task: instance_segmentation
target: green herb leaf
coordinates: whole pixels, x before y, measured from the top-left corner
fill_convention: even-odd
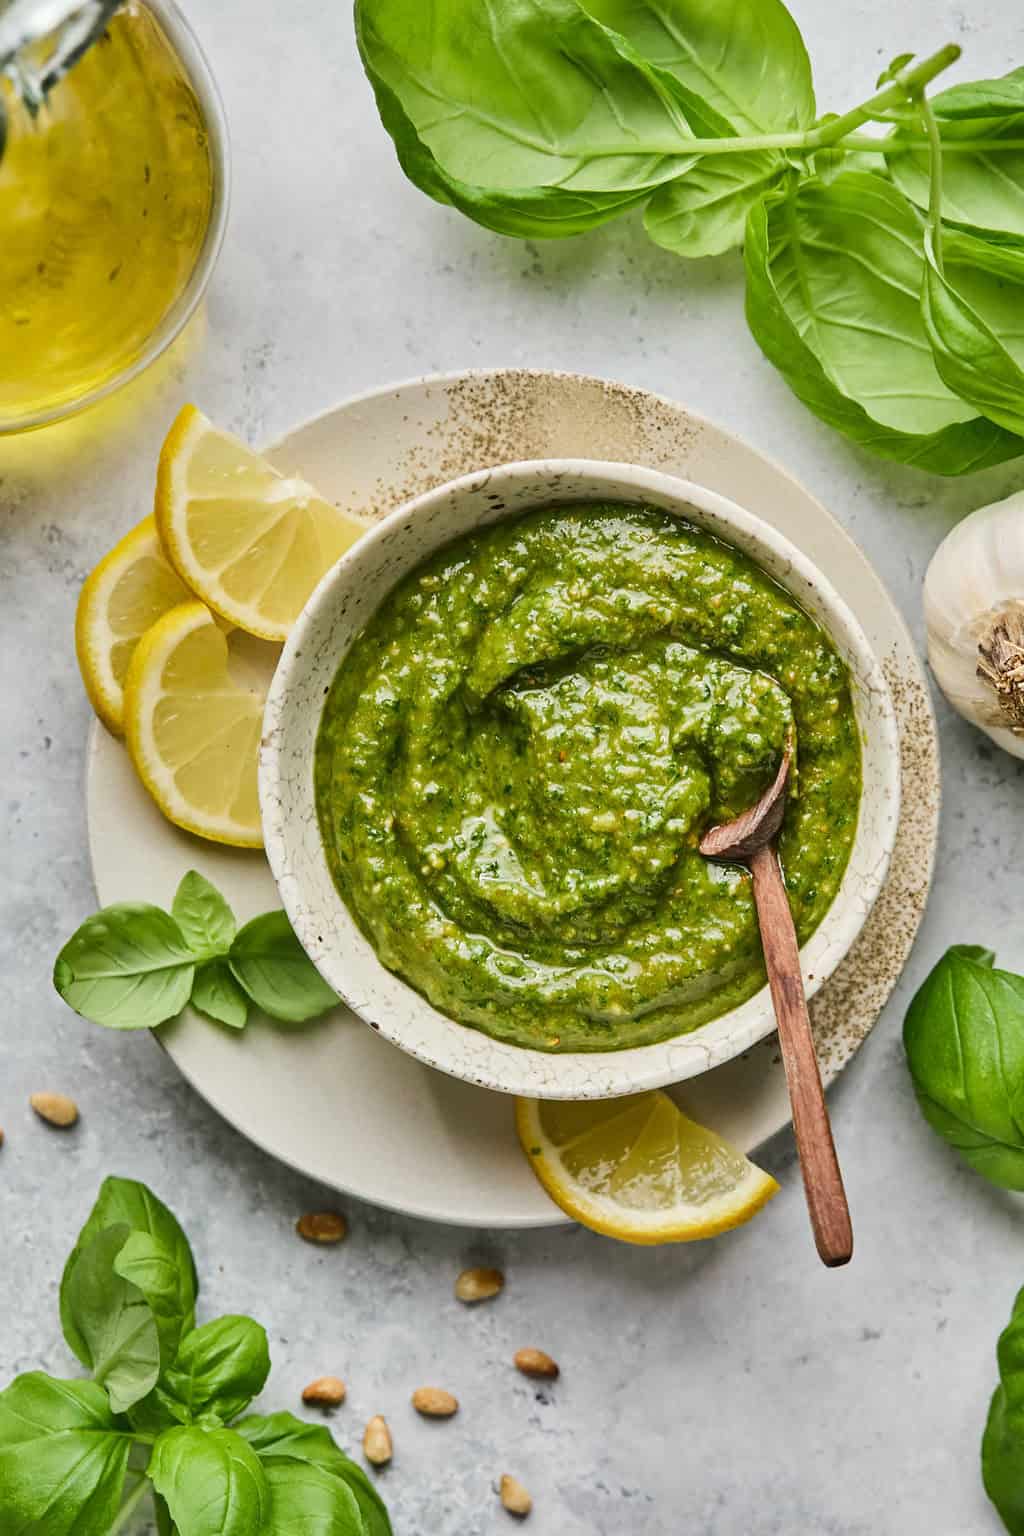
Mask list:
[[[203,1325],[186,1336],[174,1364],[166,1373],[165,1390],[181,1407],[184,1423],[211,1413],[226,1424],[245,1408],[262,1390],[271,1369],[266,1331],[252,1319],[244,1316],[224,1316]]]
[[[326,1427],[307,1423],[285,1411],[267,1416],[251,1416],[234,1427],[252,1446],[260,1457],[287,1457],[310,1465],[347,1483],[359,1504],[367,1536],[392,1536],[391,1526],[384,1503],[364,1470],[341,1451]]]
[[[165,1386],[165,1378],[162,1374],[152,1391],[133,1405],[127,1412],[126,1416],[133,1430],[151,1440],[171,1428],[187,1424],[191,1421],[186,1409]]]
[[[193,959],[177,922],[161,909],[146,904],[124,903],[105,908],[84,922],[60,952],[55,964],[53,979],[57,991],[76,1012],[95,1023],[118,1029],[152,1028],[177,1015],[188,1000],[194,977]]]
[[[435,199],[453,204],[477,221],[506,234],[553,236],[575,233],[604,222],[693,164],[686,144],[691,132],[669,82],[615,33],[600,25],[573,0],[543,0],[543,4],[493,7],[485,0],[439,0],[427,8],[411,0],[356,0],[358,46],[385,126],[393,138],[405,173]]]
[[[907,65],[911,63],[914,57],[913,53],[905,52],[893,58],[888,66],[877,76],[876,86],[880,87],[887,82],[894,80],[897,76]]]
[[[158,1536],[175,1536],[173,1524],[165,1501],[154,1492],[153,1499],[157,1530]]]
[[[689,258],[718,254],[741,244],[749,210],[763,194],[777,185],[789,167],[785,157],[777,151],[745,154],[705,155],[682,177],[658,189],[648,202],[644,216],[645,231],[656,244]],[[678,89],[689,123],[698,137],[727,139],[736,135],[731,123],[680,83]]]
[[[1024,110],[1024,67],[1019,67],[1002,77],[962,83],[949,88],[931,98],[933,107],[939,117],[950,120],[961,120],[967,118],[979,118],[991,120],[1006,116],[1015,116]]]
[[[190,1000],[193,1007],[208,1017],[233,1029],[244,1029],[248,1019],[249,1004],[246,995],[233,976],[227,959],[218,957],[205,963],[197,968]]]
[[[148,1470],[152,1483],[165,1502],[180,1536],[250,1536],[264,1531],[270,1508],[270,1495],[267,1477],[259,1460],[246,1441],[230,1429],[193,1426],[168,1429],[156,1441]]]
[[[235,935],[237,926],[233,912],[221,893],[199,872],[191,870],[183,878],[173,899],[172,914],[179,926],[187,944],[196,956],[221,955],[226,954]]]
[[[1000,1336],[997,1349],[1000,1383],[993,1396],[982,1443],[982,1471],[985,1488],[1011,1536],[1024,1536],[1024,1289],[1017,1294],[1009,1324]]]
[[[879,175],[849,171],[826,183],[815,177],[765,199],[751,211],[745,243],[748,323],[757,341],[799,397],[817,416],[881,455],[944,474],[955,474],[997,463],[1024,450],[1024,442],[982,416],[948,389],[937,372],[921,313],[920,297],[925,277],[920,221],[899,191]]]
[[[91,1369],[96,1380],[106,1387],[113,1411],[120,1414],[151,1392],[160,1371],[159,1337],[152,1311],[140,1290],[117,1274],[113,1264],[129,1236],[129,1228],[122,1224],[98,1232],[78,1253],[67,1280],[64,1297],[76,1335],[86,1343],[83,1362]]]
[[[582,0],[585,11],[626,38],[646,60],[670,73],[712,111],[732,125],[730,133],[746,135],[809,127],[815,120],[815,101],[810,62],[799,28],[781,0]],[[691,126],[699,136],[715,136],[690,117]]]
[[[125,1226],[130,1233],[149,1234],[169,1257],[175,1271],[182,1332],[187,1332],[193,1325],[198,1282],[191,1250],[184,1233],[173,1215],[143,1183],[109,1176],[102,1184],[99,1195],[68,1259],[61,1284],[60,1309],[62,1327],[68,1344],[83,1364],[89,1364],[89,1347],[72,1316],[69,1294],[70,1281],[79,1255],[97,1234],[111,1227]]]
[[[161,1365],[167,1366],[177,1355],[182,1335],[193,1327],[195,1299],[192,1273],[187,1259],[183,1261],[179,1245],[175,1242],[171,1247],[162,1237],[149,1232],[133,1231],[113,1261],[116,1274],[140,1290],[152,1312],[159,1337]]]
[[[931,1126],[977,1171],[1000,1187],[1024,1191],[1024,978],[994,968],[992,952],[967,945],[949,949],[926,979],[910,1004],[904,1024],[904,1044],[919,1106]]]
[[[265,1536],[292,1536],[299,1530],[303,1536],[365,1536],[365,1528],[356,1499],[346,1483],[315,1466],[284,1457],[271,1457],[262,1461],[270,1492],[270,1516]]]
[[[303,1022],[327,1011],[338,1004],[336,996],[322,979],[296,937],[284,911],[275,911],[253,919],[240,930],[231,948],[229,962],[234,978],[257,1006],[273,1018],[289,1022]]]
[[[1024,239],[1024,148],[1002,148],[1001,141],[1024,141],[1024,70],[1017,70],[1002,79],[959,85],[937,95],[930,101],[938,121],[943,147],[969,143],[979,145],[973,150],[950,148],[942,155],[942,219],[997,239],[1017,241]],[[928,209],[930,188],[930,158],[926,146],[912,147],[908,141],[920,138],[920,124],[909,121],[890,135],[887,161],[894,180],[909,199],[922,209]]]
[[[132,1231],[125,1223],[103,1228],[77,1250],[67,1267],[61,1301],[76,1339],[85,1344],[79,1356],[107,1389],[114,1412],[127,1411],[149,1394],[157,1382],[160,1368],[175,1358],[184,1326],[191,1327],[194,1305],[193,1284],[188,1262],[179,1263],[179,1253],[151,1232]]]
[[[926,275],[923,296],[923,315],[938,370],[948,387],[1006,430],[1024,435],[1024,332],[1018,323],[1024,300],[1024,251],[990,244],[959,231],[943,235],[943,265],[941,270],[930,229],[925,233]]]
[[[18,1376],[0,1396],[0,1527],[4,1532],[61,1536],[108,1536],[120,1505],[132,1438],[118,1430],[106,1393],[96,1382],[59,1381],[38,1372]]]
[[[654,243],[683,257],[694,258],[720,254],[741,244],[750,210],[766,193],[776,188],[787,172],[787,163],[779,154],[757,153],[703,157],[688,173],[655,192],[644,212],[644,228]]]

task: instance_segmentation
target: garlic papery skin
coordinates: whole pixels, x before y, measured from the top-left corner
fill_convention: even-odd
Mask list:
[[[1023,491],[976,511],[957,524],[936,551],[924,578],[924,606],[929,662],[936,681],[954,708],[1011,754],[1024,759],[1024,495]]]

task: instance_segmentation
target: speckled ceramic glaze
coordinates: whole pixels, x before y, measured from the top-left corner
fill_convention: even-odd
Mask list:
[[[494,1090],[541,1097],[582,1098],[614,1096],[685,1079],[728,1061],[771,1032],[775,1024],[767,989],[695,1031],[657,1044],[609,1052],[548,1054],[496,1041],[445,1016],[381,963],[334,887],[321,843],[313,791],[314,750],[324,697],[352,642],[390,590],[433,551],[465,533],[544,505],[593,500],[646,503],[687,519],[747,553],[782,584],[827,629],[850,668],[856,712],[863,740],[863,790],[857,835],[837,899],[800,954],[808,993],[814,993],[839,964],[866,920],[886,874],[899,818],[899,743],[890,689],[863,631],[829,582],[793,545],[769,525],[713,492],[650,469],[584,460],[552,460],[507,465],[463,477],[406,503],[365,535],[321,582],[296,625],[282,656],[267,703],[260,766],[261,807],[268,858],[284,904],[298,936],[323,976],[356,1013],[394,1043],[433,1067]]]

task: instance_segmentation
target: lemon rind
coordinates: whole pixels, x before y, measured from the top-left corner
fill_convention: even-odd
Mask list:
[[[171,608],[145,632],[131,658],[125,683],[125,738],[127,747],[138,776],[163,815],[176,826],[207,841],[240,848],[263,848],[262,828],[249,832],[227,818],[199,821],[189,810],[186,802],[168,791],[167,779],[153,772],[152,764],[160,759],[146,729],[149,716],[145,703],[145,694],[152,681],[152,675],[186,634],[201,624],[215,622],[207,605],[197,599]]]
[[[556,1205],[580,1224],[603,1235],[641,1247],[702,1240],[733,1230],[751,1220],[780,1190],[777,1181],[748,1159],[744,1178],[728,1195],[711,1203],[712,1216],[707,1215],[709,1206],[676,1205],[669,1212],[647,1215],[586,1193],[567,1175],[558,1152],[547,1139],[539,1123],[534,1100],[518,1099],[516,1103],[516,1122],[520,1143],[534,1173]]]
[[[157,529],[167,557],[181,579],[218,617],[260,639],[283,644],[290,632],[292,623],[271,624],[260,616],[258,608],[232,602],[191,557],[188,546],[177,525],[174,509],[190,499],[178,479],[192,437],[208,431],[231,441],[231,435],[218,428],[194,405],[188,404],[179,412],[166,437],[158,461],[154,509]],[[309,491],[323,500],[312,485]]]
[[[123,690],[110,673],[104,652],[92,643],[97,618],[106,612],[110,591],[137,551],[136,546],[150,540],[160,543],[154,518],[151,513],[123,536],[98,563],[87,577],[80,592],[75,619],[75,649],[84,688],[92,708],[110,732],[119,737],[124,734],[124,711]]]

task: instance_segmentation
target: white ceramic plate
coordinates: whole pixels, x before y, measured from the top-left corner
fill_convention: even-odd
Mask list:
[[[755,511],[797,544],[824,571],[858,618],[886,669],[900,721],[904,795],[899,834],[886,883],[856,945],[811,1005],[824,1077],[831,1082],[863,1041],[900,972],[924,910],[934,854],[938,811],[938,746],[925,679],[907,630],[873,569],[835,520],[779,467],[678,404],[624,386],[568,375],[499,370],[414,381],[351,400],[290,433],[271,453],[283,470],[303,473],[342,506],[380,515],[427,488],[483,466],[521,459],[576,457],[636,462],[696,481]],[[437,1073],[391,1046],[344,1009],[302,1030],[257,1021],[241,1036],[189,1014],[159,1032],[161,1041],[188,1080],[233,1125],[271,1153],[325,1183],[390,1208],[433,1219],[476,1226],[541,1226],[561,1219],[529,1172],[517,1148],[509,1099]],[[170,827],[139,786],[121,745],[97,725],[91,737],[87,795],[91,854],[99,902],[133,899],[168,903],[184,869],[198,867],[222,888],[243,920],[278,903],[263,855],[212,847]],[[789,1122],[788,1097],[773,1038],[674,1091],[684,1107],[749,1151]]]

